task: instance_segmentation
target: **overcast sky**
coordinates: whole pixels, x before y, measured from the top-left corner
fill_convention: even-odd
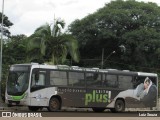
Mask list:
[[[4,14],[8,16],[10,21],[14,24],[10,29],[12,35],[23,34],[27,35],[28,36],[32,34],[36,28],[48,22],[49,23],[53,22],[54,18],[54,13],[56,18],[61,18],[66,22],[66,26],[68,25],[76,19],[80,19],[94,12],[105,5],[105,3],[108,3],[112,0],[4,0]],[[156,4],[160,5],[160,1],[158,0],[137,0],[139,1],[143,1],[148,2],[148,1],[158,3]],[[0,13],[2,10],[2,0],[0,0]]]

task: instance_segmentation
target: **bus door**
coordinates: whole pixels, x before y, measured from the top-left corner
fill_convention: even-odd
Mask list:
[[[47,106],[47,90],[45,89],[46,83],[46,71],[44,70],[34,69],[32,73],[31,79],[31,83],[30,92],[31,92],[30,97],[30,105],[33,106]]]

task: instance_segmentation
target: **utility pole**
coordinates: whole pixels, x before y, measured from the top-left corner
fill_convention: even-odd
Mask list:
[[[2,57],[3,43],[3,24],[4,14],[3,16],[4,10],[4,0],[2,0],[2,16],[0,17],[2,17],[1,21],[2,19],[1,24],[1,46],[0,59],[0,99],[1,97],[1,91],[2,77]]]
[[[103,69],[104,59],[104,47],[102,50],[102,60],[101,65],[101,69]]]

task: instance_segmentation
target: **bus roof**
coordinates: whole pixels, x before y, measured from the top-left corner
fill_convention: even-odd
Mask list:
[[[28,64],[16,64],[12,66],[32,66],[30,67],[35,68],[50,69],[54,69],[63,70],[78,71],[93,72],[107,73],[112,74],[127,75],[138,76],[136,75],[141,76],[146,76],[146,77],[148,76],[157,77],[157,75],[158,74],[154,73],[138,72],[126,70],[109,69],[105,69],[93,68],[85,68],[77,66],[60,65],[53,65],[41,64],[35,63],[32,63]]]
[[[138,76],[147,76],[145,77],[149,76],[153,77],[157,77],[158,75],[154,73],[148,73],[142,72],[138,72]]]

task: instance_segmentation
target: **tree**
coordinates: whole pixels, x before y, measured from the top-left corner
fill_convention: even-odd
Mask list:
[[[79,58],[78,51],[78,46],[77,42],[74,37],[69,34],[62,34],[61,29],[64,28],[65,23],[61,20],[60,19],[55,21],[54,25],[50,24],[52,25],[47,24],[40,26],[42,27],[37,28],[33,35],[32,34],[29,38],[30,41],[28,45],[28,54],[30,59],[35,60],[39,60],[47,62],[50,62],[54,64],[60,64],[64,63],[68,54],[70,54],[73,60],[77,62],[78,62]]]
[[[104,7],[80,20],[76,20],[70,25],[69,30],[76,38],[79,42],[80,48],[81,58],[91,58],[95,59],[99,58],[100,60],[102,53],[103,47],[105,52],[104,58],[106,58],[112,51],[116,51],[116,54],[112,55],[107,61],[106,59],[105,67],[114,67],[123,69],[138,70],[149,71],[153,71],[150,68],[160,67],[160,61],[159,63],[160,53],[160,33],[159,35],[160,29],[160,8],[157,4],[149,2],[150,3],[138,2],[134,0],[122,1],[124,0],[116,0],[118,1],[113,1],[105,5]],[[125,46],[125,52],[123,53],[121,52],[119,46]],[[100,61],[93,65],[99,65]]]
[[[3,26],[2,23],[2,14],[0,11],[0,28],[3,27],[3,35],[7,37],[10,37],[9,27],[13,25],[13,23],[9,21],[7,16],[3,15]],[[6,63],[3,63],[2,68],[3,68],[2,71],[2,80],[0,82],[1,86],[0,84],[1,89],[0,87],[0,92],[2,93],[1,96],[4,101],[5,96],[4,98],[5,86],[6,70],[5,72],[6,68]],[[2,31],[0,29],[0,35]]]
[[[10,34],[9,30],[10,26],[14,25],[12,24],[14,23],[10,22],[7,16],[3,15],[3,34],[8,37],[10,36]],[[2,13],[0,13],[0,26],[2,26]],[[1,32],[1,31],[0,30],[0,32]]]
[[[10,37],[9,39],[5,40],[5,42],[3,46],[4,46],[3,49],[4,55],[3,53],[4,57],[3,55],[3,61],[4,61],[8,64],[23,63],[26,61],[25,54],[26,56],[27,40],[27,36],[22,34],[20,35],[15,35]]]
[[[3,45],[3,63],[2,61],[3,65],[2,67],[3,69],[3,74],[2,78],[4,81],[8,78],[6,78],[8,73],[9,67],[10,65],[15,64],[22,63],[26,62],[26,42],[27,44],[26,38],[28,38],[24,35],[17,35],[13,36],[9,37],[11,38],[5,39],[5,41]]]
[[[11,38],[6,38],[3,43],[3,60],[2,64],[3,63],[2,67],[3,69],[2,74],[3,72],[2,76],[1,87],[1,95],[3,100],[5,100],[5,90],[6,82],[7,78],[10,65],[14,64],[18,64],[23,63],[27,60],[25,59],[26,51],[26,42],[27,44],[26,38],[28,38],[24,35],[17,35],[13,36],[9,37]]]

